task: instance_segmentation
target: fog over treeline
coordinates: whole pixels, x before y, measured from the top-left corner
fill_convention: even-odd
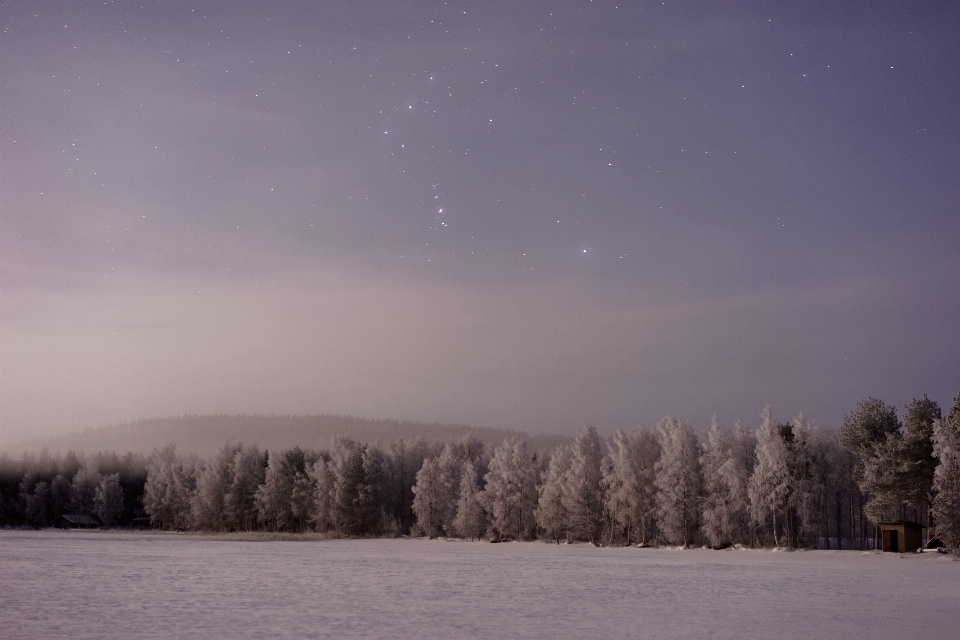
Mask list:
[[[520,431],[454,424],[430,423],[407,420],[391,420],[327,414],[313,415],[214,414],[192,415],[188,414],[174,417],[147,419],[95,428],[53,437],[29,440],[4,447],[8,451],[19,453],[46,449],[50,451],[125,451],[148,454],[154,450],[174,443],[180,453],[195,453],[203,457],[212,456],[227,442],[242,442],[273,450],[327,443],[335,436],[347,435],[361,442],[384,442],[421,437],[427,439],[453,443],[469,433],[487,444],[496,444],[511,436],[519,437],[527,442],[531,450],[551,449],[572,439],[565,436],[540,434],[532,436]]]
[[[0,459],[0,524],[45,527],[66,514],[95,518],[105,526],[126,526],[138,521],[163,530],[317,532],[337,537],[414,535],[419,536],[592,542],[598,544],[731,545],[871,549],[880,520],[909,519],[922,523],[956,551],[960,546],[960,393],[947,414],[926,395],[909,403],[902,412],[873,398],[859,402],[836,430],[800,415],[788,421],[778,421],[768,407],[762,411],[759,429],[738,422],[730,429],[715,419],[699,437],[689,423],[667,416],[654,427],[640,427],[605,440],[589,425],[573,442],[538,451],[513,434],[493,447],[469,432],[455,442],[401,438],[387,445],[336,436],[326,448],[261,449],[258,445],[226,444],[210,457],[180,453],[171,445],[149,454],[37,455]]]

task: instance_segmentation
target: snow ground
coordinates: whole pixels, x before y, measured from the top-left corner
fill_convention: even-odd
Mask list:
[[[65,636],[76,638],[148,637],[487,638],[960,638],[960,564],[941,554],[906,555],[836,551],[681,550],[592,547],[588,545],[409,540],[231,541],[189,535],[62,531],[0,531],[0,637],[11,639]]]

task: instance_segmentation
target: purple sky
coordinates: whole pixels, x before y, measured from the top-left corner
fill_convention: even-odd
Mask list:
[[[957,3],[742,2],[734,6],[685,2],[350,2],[0,2],[0,441],[146,417],[212,412],[337,413],[573,433],[589,422],[604,432],[653,422],[668,413],[705,425],[711,413],[754,426],[765,403],[782,419],[801,412],[833,425],[867,395],[900,405],[925,392],[945,406],[960,389],[960,9]]]

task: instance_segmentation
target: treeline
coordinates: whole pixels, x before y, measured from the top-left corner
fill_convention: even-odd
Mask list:
[[[589,425],[574,442],[545,453],[528,453],[524,442],[512,437],[492,449],[469,434],[454,445],[402,439],[388,446],[361,444],[347,437],[335,438],[328,449],[292,448],[273,453],[254,446],[227,445],[209,459],[180,455],[170,446],[145,459],[135,456],[28,460],[15,498],[4,501],[3,522],[42,526],[63,509],[97,516],[106,524],[125,524],[143,513],[155,527],[180,530],[318,532],[336,536],[452,536],[465,538],[579,540],[602,544],[734,545],[864,549],[873,547],[877,521],[906,518],[926,524],[951,548],[960,548],[960,394],[947,418],[927,396],[908,404],[901,421],[895,408],[873,399],[860,402],[836,431],[800,415],[790,422],[778,422],[767,408],[755,432],[738,422],[730,431],[715,420],[699,438],[688,423],[667,416],[654,427],[617,433],[606,443]]]
[[[92,455],[76,454],[72,451],[63,456],[52,456],[45,451],[38,455],[24,455],[18,462],[0,456],[0,526],[27,526],[40,527],[53,526],[61,515],[84,515],[93,517],[106,526],[124,526],[132,524],[135,518],[145,516],[141,499],[147,478],[147,458],[142,455],[129,453],[121,457],[112,452]]]

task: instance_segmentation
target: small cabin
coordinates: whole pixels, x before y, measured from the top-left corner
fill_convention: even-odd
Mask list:
[[[915,552],[923,546],[922,533],[924,527],[916,522],[901,520],[902,521],[880,522],[879,525],[881,537],[882,551],[887,552]]]
[[[60,528],[88,528],[99,527],[99,523],[94,517],[87,515],[71,515],[61,515],[56,522],[56,526]]]

